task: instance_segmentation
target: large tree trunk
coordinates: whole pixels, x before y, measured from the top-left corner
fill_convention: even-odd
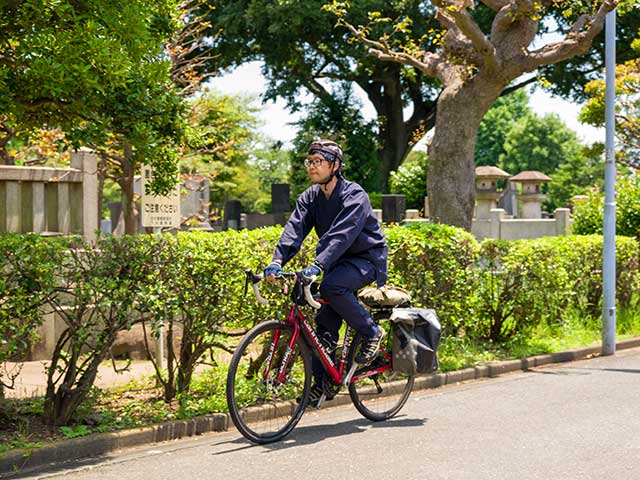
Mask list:
[[[378,136],[381,147],[378,154],[380,162],[380,186],[383,191],[388,191],[388,183],[391,172],[398,169],[413,147],[434,124],[434,117],[435,105],[425,101],[417,83],[410,91],[414,109],[412,115],[406,122],[404,118],[405,101],[402,96],[403,90],[400,69],[395,65],[391,67],[386,66],[377,75],[383,79],[375,82],[362,81],[358,83],[366,92],[376,111],[380,128]]]
[[[483,117],[502,90],[502,85],[488,86],[486,78],[477,79],[463,84],[457,83],[444,89],[438,101],[435,133],[429,149],[429,164],[427,186],[430,218],[435,222],[444,223],[470,230],[475,203],[475,172],[474,153],[478,128]]]
[[[130,144],[125,143],[124,148],[124,159],[122,163],[122,169],[123,175],[120,184],[122,191],[122,207],[125,225],[125,234],[133,235],[137,233],[137,219],[135,211],[134,198],[134,177],[133,152]]]

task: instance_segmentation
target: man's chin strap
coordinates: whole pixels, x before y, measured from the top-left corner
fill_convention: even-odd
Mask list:
[[[333,165],[335,164],[335,160],[333,161],[331,165],[332,172],[329,176],[326,182],[318,182],[318,184],[324,187],[326,187],[333,179],[337,174],[338,171],[334,172],[333,169]]]

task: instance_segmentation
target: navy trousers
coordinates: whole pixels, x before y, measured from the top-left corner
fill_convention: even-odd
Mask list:
[[[317,333],[319,338],[336,345],[339,337],[339,330],[343,319],[356,331],[366,336],[373,336],[376,332],[375,324],[369,312],[359,303],[356,295],[358,290],[376,280],[376,267],[370,262],[363,259],[345,259],[338,262],[332,269],[325,273],[320,289],[321,296],[330,303],[321,307],[316,317]],[[316,384],[321,385],[324,374],[324,369],[319,359],[313,356],[312,368]]]

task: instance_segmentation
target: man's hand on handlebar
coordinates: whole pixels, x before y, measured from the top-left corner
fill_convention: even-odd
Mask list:
[[[264,278],[268,280],[269,282],[274,283],[276,278],[282,276],[283,271],[282,267],[279,263],[274,261],[267,266],[264,271]]]

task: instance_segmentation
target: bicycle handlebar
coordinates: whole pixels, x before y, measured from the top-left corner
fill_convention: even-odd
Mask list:
[[[303,283],[303,290],[305,298],[310,306],[317,310],[322,305],[314,299],[311,290],[311,285],[316,281],[317,276],[306,277],[300,272],[284,272],[276,278],[295,278]],[[245,271],[247,277],[245,287],[245,295],[246,293],[248,284],[251,282],[254,293],[258,301],[264,305],[268,306],[270,302],[262,296],[259,290],[259,284],[265,277],[261,274],[254,274],[250,268]]]

